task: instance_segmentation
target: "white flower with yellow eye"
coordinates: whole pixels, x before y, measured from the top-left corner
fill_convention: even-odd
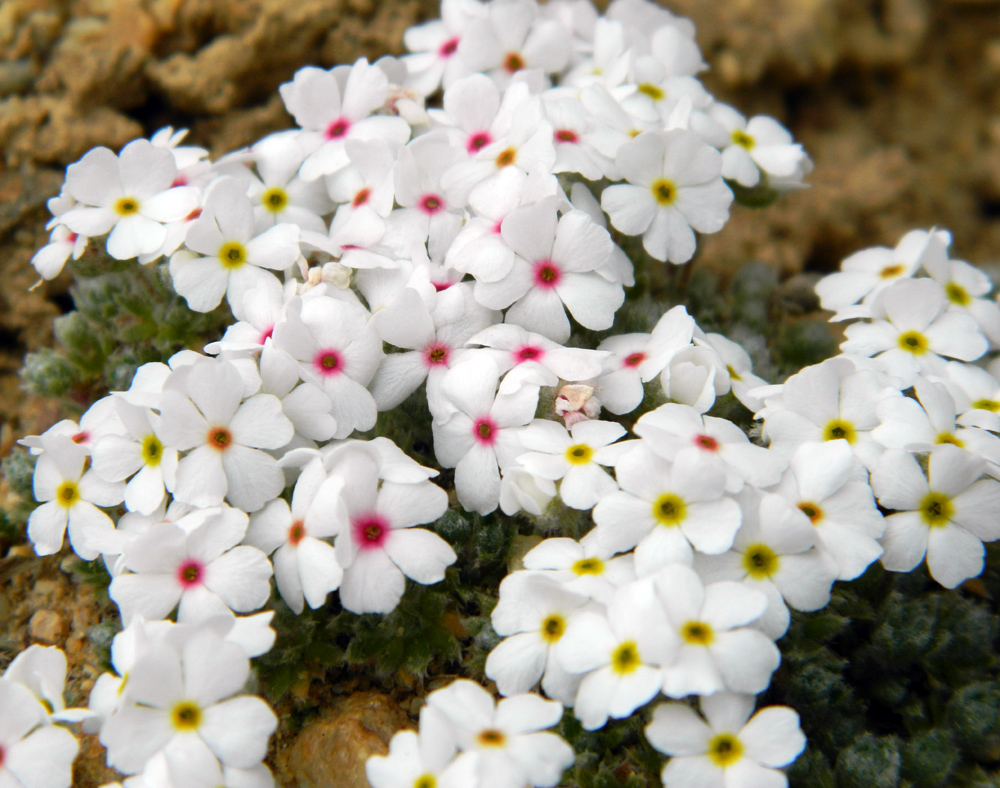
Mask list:
[[[589,601],[587,597],[569,591],[548,573],[519,571],[510,575],[500,584],[500,600],[491,615],[494,630],[505,639],[490,653],[486,663],[486,676],[496,682],[501,695],[510,695],[531,690],[541,678],[545,695],[571,706],[581,677],[567,672],[553,656],[552,650],[562,637],[572,616]]]
[[[800,729],[798,713],[785,706],[765,707],[752,716],[754,696],[719,693],[699,700],[705,721],[688,705],[680,703],[661,704],[654,711],[652,722],[645,729],[647,740],[658,750],[671,757],[662,771],[662,782],[668,788],[695,786],[713,786],[717,788],[742,788],[749,785],[758,788],[785,788],[788,780],[780,769],[792,763],[805,747],[805,738]]]
[[[43,504],[31,512],[28,522],[28,535],[38,555],[49,555],[55,553],[62,547],[64,535],[68,527],[70,543],[75,553],[85,560],[92,560],[105,550],[113,550],[114,526],[110,518],[97,506],[113,506],[123,502],[124,486],[121,482],[106,482],[93,470],[86,470],[87,452],[70,438],[62,435],[49,436],[43,436],[39,439],[43,452],[36,465],[33,483],[34,498]]]
[[[532,450],[518,457],[518,462],[532,474],[548,480],[561,480],[559,494],[565,505],[578,509],[590,509],[605,495],[618,490],[618,485],[601,466],[613,466],[622,452],[629,447],[628,443],[615,444],[625,433],[625,428],[615,422],[588,420],[576,423],[568,430],[558,423],[548,420],[536,419],[524,428],[520,439],[526,448]]]
[[[153,425],[159,418],[146,409],[132,404],[118,397],[116,403],[119,415],[130,437],[113,434],[106,435],[99,439],[93,450],[94,468],[103,479],[112,482],[122,482],[131,477],[125,488],[125,505],[131,511],[149,515],[162,504],[166,491],[172,490],[178,462],[178,451],[174,448],[164,446]]]
[[[167,771],[172,775],[182,775],[195,764],[205,764],[206,771],[223,765],[247,770],[256,767],[265,757],[269,737],[277,728],[277,718],[264,701],[256,697],[239,695],[249,677],[249,660],[240,646],[224,640],[206,625],[193,632],[181,629],[167,635],[157,648],[146,650],[131,669],[124,690],[126,702],[102,727],[99,740],[107,749],[108,764],[126,774],[139,773],[154,756],[162,755],[167,761]]]

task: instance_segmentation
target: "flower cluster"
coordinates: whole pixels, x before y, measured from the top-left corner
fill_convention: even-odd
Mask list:
[[[947,256],[947,233],[913,231],[895,248],[860,251],[817,287],[824,306],[851,321],[842,354],[772,387],[754,375],[749,354],[728,338],[701,330],[682,305],[657,313],[651,331],[609,334],[638,266],[691,261],[699,234],[721,230],[736,192],[760,203],[802,185],[811,161],[776,120],[745,117],[711,97],[695,76],[705,67],[688,22],[642,0],[614,0],[604,16],[574,0],[443,0],[442,19],[407,31],[408,56],[298,72],[279,92],[297,126],[213,163],[170,128],[115,153],[101,147],[68,168],[64,192],[52,202],[52,239],[32,261],[46,279],[103,234],[110,257],[159,265],[193,312],[208,312],[226,301],[235,321],[200,353],[188,350],[139,368],[130,386],[95,403],[82,417],[23,440],[37,456],[29,536],[41,556],[69,545],[83,559],[103,558],[126,629],[114,640],[113,667],[95,686],[83,729],[99,733],[110,763],[141,786],[272,784],[262,760],[277,722],[261,699],[243,694],[251,659],[272,648],[271,578],[291,611],[322,607],[334,591],[348,612],[386,614],[398,607],[407,583],[437,584],[458,557],[431,528],[455,502],[469,512],[542,517],[571,510],[594,524],[580,541],[561,536],[540,541],[501,584],[492,626],[503,639],[486,661],[486,673],[506,699],[497,704],[480,686],[462,679],[427,696],[419,733],[403,732],[367,768],[373,786],[554,786],[573,760],[572,748],[548,729],[569,706],[589,731],[665,695],[646,730],[651,745],[670,757],[662,773],[666,785],[778,785],[805,743],[794,711],[783,706],[752,710],[777,667],[791,609],[816,611],[828,603],[834,581],[856,578],[874,561],[907,572],[926,558],[932,576],[950,589],[983,570],[983,542],[1000,537],[993,513],[1000,499],[1000,381],[974,362],[1000,343],[1000,313],[984,274]],[[0,746],[0,765],[28,787],[39,783],[14,755],[47,730],[53,753],[69,753],[68,739],[5,677],[0,708],[28,708]],[[412,395],[426,398],[435,460],[449,482],[373,430]],[[710,410],[729,394],[761,419],[765,447]],[[60,682],[44,681],[46,699],[62,714]],[[596,347],[584,347],[576,327],[603,334]],[[126,511],[115,523],[104,509],[122,504]]]

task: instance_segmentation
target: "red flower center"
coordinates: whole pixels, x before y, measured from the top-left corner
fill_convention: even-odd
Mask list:
[[[343,371],[343,364],[341,356],[339,352],[333,349],[321,349],[316,355],[314,359],[314,366],[321,376],[327,377],[338,374]]]
[[[179,566],[177,572],[177,580],[184,589],[192,588],[201,584],[203,580],[203,574],[204,568],[201,563],[193,559],[188,559]]]
[[[491,446],[495,443],[497,428],[494,421],[488,416],[484,416],[477,419],[473,425],[473,435],[477,442],[484,446]]]
[[[328,140],[333,140],[343,138],[350,131],[351,123],[347,118],[341,117],[331,122],[325,131],[325,135]]]
[[[194,220],[200,217],[202,213],[202,208],[198,207],[193,210],[184,218],[183,222],[189,222]]]
[[[79,444],[85,443],[90,437],[89,433],[85,431],[80,431],[72,436],[71,439],[74,443]]]
[[[716,439],[708,435],[700,434],[693,439],[696,446],[707,451],[718,451],[719,445]]]
[[[184,186],[188,184],[187,178],[183,174],[178,174],[172,182],[170,188],[181,186]]]
[[[371,192],[371,190],[367,188],[363,188],[357,192],[352,202],[352,206],[356,208],[366,204],[369,199]]]
[[[449,58],[456,52],[460,40],[457,36],[444,42],[439,48],[438,53],[441,58]]]
[[[433,194],[428,194],[423,197],[420,202],[420,208],[427,214],[432,215],[441,211],[444,207],[444,201],[440,196]]]
[[[516,52],[510,52],[504,57],[503,66],[507,72],[512,74],[524,68],[525,66],[525,62],[522,56]]]
[[[631,368],[637,368],[647,357],[645,353],[639,352],[635,352],[626,357],[623,362],[623,366]]]
[[[75,243],[75,241],[79,238],[78,234],[70,232],[72,233],[67,234],[66,241],[70,243]]]
[[[534,270],[535,285],[544,289],[552,289],[558,285],[562,277],[562,273],[558,266],[550,260],[544,260],[536,262]]]
[[[259,338],[259,344],[263,345],[267,339],[268,339],[273,335],[274,326],[272,325],[264,330],[261,334]]]
[[[355,542],[361,550],[370,550],[379,548],[383,546],[391,531],[391,527],[388,521],[382,516],[376,513],[367,513],[352,519],[352,529]]]
[[[445,290],[451,287],[453,283],[451,282],[432,282],[436,292],[440,292]]]
[[[515,350],[513,354],[517,364],[525,361],[538,360],[542,358],[544,354],[544,350],[540,347],[527,345]]]
[[[579,143],[579,136],[573,131],[569,129],[559,129],[554,132],[554,138],[556,143]]]
[[[295,546],[299,544],[306,534],[303,521],[301,520],[296,520],[290,525],[288,532],[288,541],[290,545]]]
[[[470,135],[467,142],[467,149],[470,154],[474,154],[492,142],[492,137],[488,131],[479,131]]]

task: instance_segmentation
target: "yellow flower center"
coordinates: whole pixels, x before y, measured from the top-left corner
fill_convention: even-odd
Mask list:
[[[56,489],[55,500],[62,506],[68,509],[77,503],[80,499],[80,493],[78,485],[74,482],[68,480],[61,483]]]
[[[612,654],[611,663],[612,670],[620,675],[627,675],[635,671],[641,664],[637,649],[637,644],[633,641],[626,641],[618,646]]]
[[[654,503],[652,508],[654,517],[659,524],[668,527],[679,525],[685,519],[686,513],[686,506],[684,501],[678,496],[672,493],[666,493],[659,496]]]
[[[665,93],[662,88],[651,83],[641,83],[637,88],[639,92],[649,97],[655,101],[660,101],[665,97]]]
[[[740,760],[743,753],[743,747],[740,741],[730,733],[721,733],[712,738],[709,743],[708,753],[711,760],[718,766],[724,768]]]
[[[436,778],[431,774],[427,773],[418,777],[413,784],[413,788],[436,788],[437,784]]]
[[[1000,410],[1000,401],[989,399],[981,399],[972,403],[972,409],[981,409],[996,413]]]
[[[742,377],[737,372],[731,365],[726,365],[727,372],[732,380],[742,381]]]
[[[579,576],[590,575],[601,575],[604,571],[604,564],[602,560],[594,557],[577,560],[572,566],[572,571]]]
[[[135,214],[139,211],[139,201],[132,197],[122,197],[117,200],[114,205],[114,209],[117,214],[123,217]]]
[[[740,130],[736,130],[732,132],[731,138],[733,143],[750,151],[756,144],[755,139],[744,131]]]
[[[949,444],[957,446],[961,448],[964,447],[964,442],[953,434],[946,432],[941,432],[936,439],[936,444]]]
[[[280,213],[285,209],[289,201],[287,193],[285,190],[279,187],[271,187],[264,192],[262,196],[262,204],[265,209],[273,213]]]
[[[898,277],[904,272],[905,268],[903,264],[894,264],[885,267],[879,272],[879,276],[883,279],[889,279]]]
[[[504,746],[506,741],[506,736],[502,731],[495,729],[487,729],[480,732],[477,736],[477,741],[481,746],[489,748],[499,748]]]
[[[797,507],[810,519],[814,526],[823,520],[824,514],[822,508],[812,502],[800,502]]]
[[[171,723],[175,729],[180,732],[192,732],[198,729],[202,720],[202,712],[199,706],[195,703],[191,701],[181,701],[174,706],[170,714]]]
[[[840,419],[834,419],[829,422],[824,429],[824,440],[826,441],[842,439],[846,440],[849,444],[853,444],[856,439],[856,432],[853,426],[850,422]]]
[[[941,493],[929,492],[922,500],[919,507],[919,511],[924,522],[931,527],[942,527],[946,525],[952,520],[954,513],[954,507],[949,497]]]
[[[145,464],[149,466],[155,467],[159,465],[162,459],[163,448],[162,444],[154,434],[150,434],[143,439],[141,453],[142,458]]]
[[[764,544],[755,544],[748,547],[744,554],[743,565],[749,576],[758,580],[769,578],[778,570],[779,558],[770,547]]]
[[[240,243],[235,241],[231,241],[223,244],[218,253],[218,257],[223,267],[232,270],[240,268],[247,261],[247,253],[245,247]]]
[[[681,629],[681,635],[683,640],[688,644],[700,646],[708,646],[714,641],[714,633],[712,628],[709,624],[699,621],[688,621]]]
[[[964,287],[954,282],[950,282],[945,286],[946,295],[951,302],[959,306],[966,306],[971,302],[972,298]]]
[[[662,178],[653,182],[650,188],[658,204],[662,206],[669,206],[675,202],[677,195],[677,190],[675,184],[666,179]]]
[[[563,635],[566,628],[566,623],[564,617],[558,614],[549,614],[542,622],[540,633],[542,638],[548,643],[556,643]]]
[[[499,153],[495,160],[495,163],[498,168],[504,168],[514,163],[516,159],[517,153],[516,148],[510,147]]]
[[[573,465],[585,465],[590,463],[594,452],[587,444],[578,444],[568,448],[565,453],[565,459]]]
[[[901,334],[898,339],[898,346],[903,350],[916,355],[922,355],[927,352],[929,345],[928,341],[925,336],[916,331],[910,331]]]

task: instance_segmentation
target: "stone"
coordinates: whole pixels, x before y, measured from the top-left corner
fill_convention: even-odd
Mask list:
[[[368,788],[364,764],[371,755],[387,755],[389,741],[396,732],[405,727],[414,727],[410,719],[391,697],[375,692],[360,692],[345,698],[316,720],[304,727],[287,752],[283,770],[288,778],[287,783],[304,788]]]
[[[33,614],[29,622],[29,636],[33,642],[45,645],[60,645],[66,636],[68,627],[64,618],[57,613],[47,610],[39,610]]]

